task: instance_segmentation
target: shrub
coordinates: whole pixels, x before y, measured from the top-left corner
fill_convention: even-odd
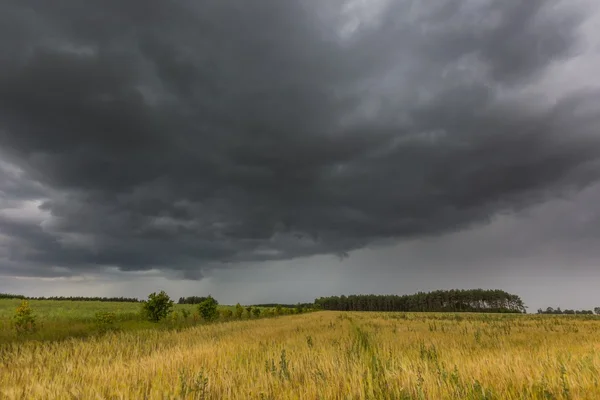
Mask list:
[[[241,303],[237,303],[235,307],[235,316],[237,319],[241,319],[244,311],[243,307],[239,304]]]
[[[247,306],[246,309],[247,317],[250,318],[252,313],[252,308],[253,310],[252,306]]]
[[[192,316],[194,324],[198,322],[200,318],[200,314],[197,312],[195,312]]]
[[[29,305],[28,300],[23,300],[20,305],[16,310],[14,317],[14,325],[17,333],[30,333],[35,331],[36,327],[35,317],[32,310]]]
[[[261,313],[261,309],[259,308],[254,308],[252,312],[253,312],[254,316],[258,318],[259,317]]]
[[[148,296],[148,300],[143,302],[143,311],[145,315],[149,320],[153,322],[157,322],[167,317],[171,313],[173,306],[174,302],[170,298],[164,291],[161,291],[159,294],[153,293]]]
[[[266,317],[272,317],[274,314],[274,312],[272,308],[266,308],[268,309],[264,309],[261,314],[262,315]]]
[[[218,303],[213,297],[209,295],[207,299],[203,301],[198,305],[198,309],[199,313],[203,320],[208,321],[206,322],[214,321],[218,319],[219,314],[217,309]]]
[[[110,331],[116,330],[115,321],[116,323],[116,314],[112,312],[97,312],[95,315],[95,322],[98,329],[101,333],[103,333]]]
[[[222,314],[223,318],[228,319],[232,318],[233,314],[233,311],[229,309],[226,309],[222,311]]]
[[[175,311],[170,314],[170,319],[172,323],[177,323],[179,320],[179,313],[176,311]]]

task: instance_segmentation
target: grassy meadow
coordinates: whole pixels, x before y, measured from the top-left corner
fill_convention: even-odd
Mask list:
[[[76,301],[29,300],[29,305],[35,313],[37,328],[34,333],[24,336],[18,336],[13,328],[11,318],[15,314],[15,310],[21,303],[21,299],[0,299],[0,344],[12,341],[34,340],[45,341],[59,340],[76,337],[86,337],[97,333],[96,314],[100,312],[109,312],[114,314],[116,318],[115,327],[121,330],[135,330],[156,328],[157,325],[144,319],[140,314],[141,303],[122,302]],[[192,305],[182,305],[176,304],[173,311],[189,310],[192,315],[196,307]],[[158,326],[164,328],[169,328],[169,323]]]
[[[324,311],[315,313],[198,325],[176,329],[150,329],[124,330],[59,341],[20,340],[0,342],[0,399],[13,399],[596,399],[600,398],[600,319],[592,316],[343,312]],[[136,311],[123,306],[122,315]]]
[[[107,326],[99,326],[96,317],[97,313],[110,313],[114,315],[116,321],[109,326],[110,330],[121,331],[133,331],[147,329],[170,330],[174,329],[179,330],[198,325],[202,322],[198,314],[197,305],[187,304],[174,304],[173,311],[169,317],[157,324],[149,321],[140,313],[143,303],[123,302],[118,302],[54,300],[28,300],[29,305],[34,312],[36,320],[36,330],[26,335],[18,335],[15,330],[12,318],[17,307],[21,304],[22,300],[18,299],[0,299],[0,344],[15,341],[19,342],[32,340],[43,341],[55,341],[78,337],[83,338],[102,333],[106,330]],[[228,305],[219,305],[218,309],[221,314],[227,310],[235,311],[235,307]],[[263,318],[276,310],[272,308],[252,307],[261,309]],[[254,315],[248,317],[245,311],[241,319],[254,319]],[[220,320],[229,320],[233,319],[222,316]]]

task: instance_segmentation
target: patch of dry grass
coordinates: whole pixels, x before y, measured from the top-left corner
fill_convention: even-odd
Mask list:
[[[181,331],[144,330],[52,343],[27,342],[6,344],[0,347],[0,399],[25,399],[312,399],[600,399],[600,319],[554,316],[319,312],[315,313],[249,321],[237,321],[199,326]]]

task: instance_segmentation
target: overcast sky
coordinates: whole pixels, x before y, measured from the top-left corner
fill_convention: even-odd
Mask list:
[[[164,288],[174,297],[212,293],[222,303],[306,302],[323,295],[362,293],[403,293],[448,288],[500,288],[520,295],[534,311],[537,307],[590,308],[600,305],[600,49],[600,4],[595,0],[449,0],[434,2],[399,0],[308,1],[76,0],[7,0],[0,5],[0,291],[33,295],[117,295],[141,297]]]

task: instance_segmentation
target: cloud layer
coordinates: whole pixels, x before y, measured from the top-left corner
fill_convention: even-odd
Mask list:
[[[310,1],[129,1],[48,2],[31,0],[0,4],[0,264],[0,274],[30,276],[71,276],[109,265],[127,271],[156,269],[180,271],[187,278],[200,278],[203,271],[236,263],[286,259],[323,254],[343,255],[371,244],[445,234],[488,222],[493,217],[583,189],[600,178],[600,90],[574,85],[553,86],[556,70],[585,51],[582,28],[592,13],[587,2],[532,0],[524,2],[447,0],[434,5],[416,1],[373,2],[363,9],[356,3],[322,4]]]

